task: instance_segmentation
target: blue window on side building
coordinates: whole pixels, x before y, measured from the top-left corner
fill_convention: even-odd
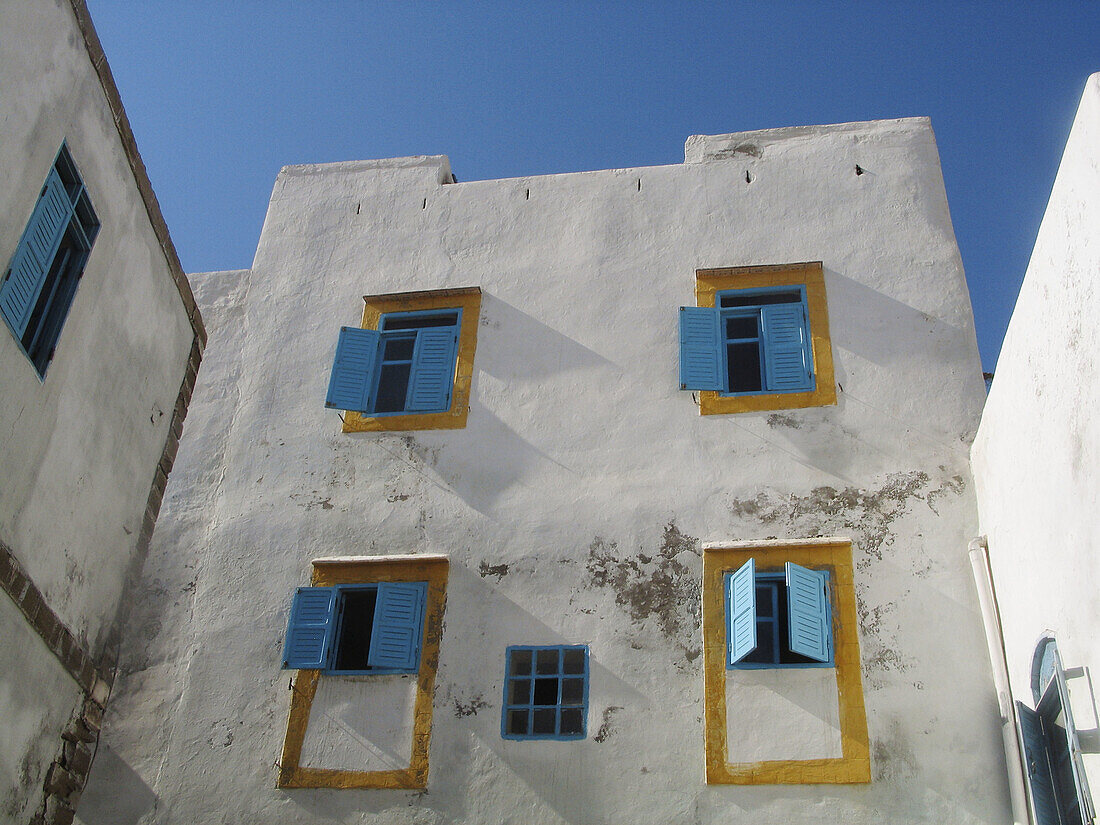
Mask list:
[[[589,665],[588,648],[585,644],[568,646],[511,646],[507,648],[502,725],[502,737],[509,739],[547,739],[568,740],[585,739],[588,702]]]
[[[680,307],[680,387],[686,390],[712,390],[727,395],[744,395],[803,392],[814,390],[813,359],[805,287],[790,286],[781,288],[728,290],[716,294],[716,307]]]
[[[749,559],[741,568],[725,575],[725,586],[728,668],[766,668],[832,666],[834,655],[828,571],[811,570],[788,561],[783,571],[757,573],[754,559]]]
[[[1033,660],[1032,687],[1035,703],[1034,711],[1022,702],[1016,701],[1018,726],[1033,819],[1035,825],[1088,825],[1095,821],[1095,814],[1082,759],[1082,749],[1070,706],[1067,679],[1083,676],[1083,669],[1063,670],[1054,638],[1047,637],[1040,641]]]
[[[377,331],[342,326],[326,399],[326,407],[353,411],[372,416],[441,412],[449,410],[454,382],[462,309],[452,309],[382,314]]]
[[[427,589],[427,582],[378,582],[380,583],[297,588],[292,604],[284,647],[283,668],[320,670],[336,674],[415,673],[419,667]]]
[[[19,243],[0,284],[0,315],[39,375],[43,377],[52,358],[87,260],[100,226],[89,197],[67,147],[63,144],[49,172]]]

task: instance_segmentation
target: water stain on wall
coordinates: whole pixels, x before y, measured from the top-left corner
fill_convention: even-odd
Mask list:
[[[768,527],[784,526],[787,536],[810,537],[844,532],[857,534],[857,569],[865,569],[873,560],[881,562],[884,552],[892,546],[894,538],[892,524],[910,511],[914,502],[923,502],[935,512],[934,505],[938,498],[949,495],[960,495],[966,487],[966,480],[956,474],[930,490],[930,475],[922,470],[889,474],[882,485],[875,489],[817,487],[804,497],[765,489],[750,499],[733,499],[730,504],[730,513],[739,520],[755,522]]]
[[[659,630],[667,640],[682,648],[688,662],[694,661],[702,652],[697,637],[700,604],[701,554],[698,539],[682,533],[673,519],[664,526],[661,541],[653,555],[639,551],[634,557],[624,557],[616,542],[596,536],[589,546],[586,567],[589,587],[608,588],[614,592],[616,604],[625,609],[633,622],[638,625],[653,618]]]

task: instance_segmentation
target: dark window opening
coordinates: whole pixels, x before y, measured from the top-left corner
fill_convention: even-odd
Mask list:
[[[721,295],[720,300],[720,307],[725,308],[769,305],[787,303],[798,303],[802,301],[801,290],[791,291],[772,291],[764,293],[746,294],[742,291],[734,292]]]
[[[755,341],[743,343],[732,343],[727,345],[727,363],[728,383],[730,392],[756,392],[762,390],[761,358],[759,344]]]
[[[357,590],[349,590],[341,594],[339,637],[337,644],[335,670],[369,670],[368,658],[378,591],[374,588]]]
[[[757,647],[740,661],[745,663],[768,664],[816,664],[815,660],[789,650],[789,618],[787,606],[787,586],[781,574],[774,574],[777,578],[767,578],[768,574],[757,575],[756,588],[757,618]]]
[[[378,393],[375,408],[375,412],[398,412],[405,409],[409,381],[411,373],[411,363],[384,364],[380,370]]]
[[[458,313],[446,313],[438,315],[383,317],[381,329],[387,331],[430,328],[437,327],[458,326]]]

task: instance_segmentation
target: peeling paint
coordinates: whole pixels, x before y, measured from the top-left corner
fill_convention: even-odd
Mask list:
[[[700,605],[700,564],[689,563],[700,559],[699,540],[682,533],[673,520],[664,527],[661,542],[654,556],[639,552],[634,558],[624,558],[616,542],[596,536],[590,545],[586,564],[589,585],[599,588],[609,588],[614,591],[616,604],[624,608],[636,624],[654,618],[661,632],[667,639],[683,648],[690,663],[699,655],[699,645],[695,639]]]
[[[478,571],[481,577],[495,576],[499,582],[509,571],[509,565],[504,563],[495,565],[490,565],[487,561],[483,560],[478,564]]]
[[[623,709],[621,706],[609,706],[603,710],[601,725],[593,738],[595,742],[602,743],[608,740],[614,731],[612,724],[612,718],[615,713]]]
[[[948,495],[962,495],[966,481],[957,475],[928,490],[931,480],[929,474],[921,470],[889,474],[882,486],[872,489],[849,487],[839,490],[829,486],[816,487],[807,495],[782,494],[771,490],[760,491],[754,498],[731,500],[730,512],[736,518],[761,524],[785,526],[789,535],[808,537],[855,531],[858,537],[856,544],[864,556],[857,561],[857,569],[865,569],[872,559],[882,561],[883,553],[894,543],[893,522],[910,512],[913,501],[922,501],[935,513],[934,502]]]
[[[778,413],[774,413],[769,415],[766,421],[768,426],[773,428],[784,427],[795,429],[800,429],[802,425],[800,421],[792,416]]]
[[[489,707],[489,703],[485,701],[483,696],[479,694],[468,701],[464,703],[457,697],[452,698],[455,718],[460,718],[472,716],[476,716],[479,710]]]

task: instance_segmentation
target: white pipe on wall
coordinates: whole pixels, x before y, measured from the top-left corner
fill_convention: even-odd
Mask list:
[[[987,545],[985,537],[978,537],[969,542],[969,552],[980,605],[994,682],[997,693],[1006,760],[1013,819],[1016,825],[1027,825],[1030,821],[1026,796],[1023,761],[1017,736],[1015,713],[1009,682],[1000,617],[994,590]]]

